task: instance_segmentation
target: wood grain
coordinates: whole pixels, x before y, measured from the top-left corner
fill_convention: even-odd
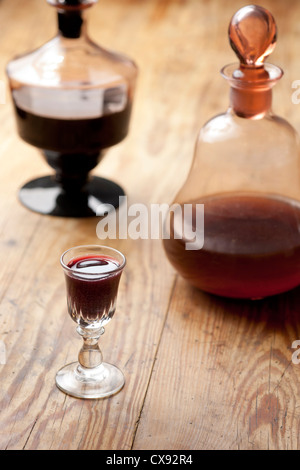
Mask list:
[[[23,208],[17,198],[18,187],[33,177],[48,174],[50,170],[37,151],[20,140],[16,132],[10,96],[7,92],[6,105],[0,105],[0,237],[1,259],[0,284],[0,339],[6,346],[7,364],[0,364],[0,449],[56,450],[205,449],[299,449],[299,417],[300,365],[292,363],[292,341],[300,339],[299,290],[263,301],[249,302],[221,300],[192,289],[168,265],[160,240],[113,240],[108,243],[124,252],[128,262],[121,283],[116,315],[101,340],[104,357],[123,368],[127,382],[121,393],[107,400],[85,401],[66,396],[55,387],[55,373],[63,365],[76,359],[81,344],[73,323],[67,315],[64,280],[59,264],[60,253],[71,246],[99,242],[96,233],[97,219],[78,220],[39,216]],[[109,151],[94,173],[119,181],[126,191],[130,202],[157,203],[171,202],[184,181],[190,167],[196,134],[205,121],[228,106],[228,86],[219,75],[221,66],[235,60],[227,40],[227,27],[232,14],[246,2],[211,0],[101,0],[90,17],[90,34],[96,42],[134,57],[140,68],[140,72],[130,134],[126,140]],[[56,33],[55,13],[45,1],[35,0],[2,0],[0,4],[0,79],[6,80],[5,65],[13,55],[37,47]],[[278,43],[271,60],[284,68],[286,74],[274,90],[274,109],[300,130],[300,108],[291,101],[293,80],[300,79],[298,54],[300,5],[297,1],[270,0],[259,3],[272,11],[278,23]]]
[[[271,299],[250,303],[243,301],[223,300],[201,293],[195,289],[186,287],[182,281],[178,280],[169,311],[160,346],[160,353],[155,365],[134,448],[183,449],[295,449],[298,445],[299,399],[299,375],[296,367],[291,360],[291,342],[299,336],[300,321],[298,316],[299,290]],[[167,424],[172,418],[172,432]],[[174,351],[171,357],[168,351]]]

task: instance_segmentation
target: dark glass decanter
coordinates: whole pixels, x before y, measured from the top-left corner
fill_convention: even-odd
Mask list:
[[[11,90],[19,136],[25,141],[41,150],[47,162],[55,171],[53,175],[37,178],[24,185],[19,192],[19,198],[26,207],[38,213],[67,217],[85,217],[101,215],[101,208],[108,204],[118,207],[120,195],[125,195],[122,187],[112,181],[99,177],[90,175],[90,171],[98,165],[106,150],[122,141],[128,132],[137,74],[137,68],[134,62],[126,56],[107,50],[96,44],[88,37],[86,12],[98,0],[47,0],[57,9],[58,25],[58,32],[56,36],[38,49],[15,58],[7,65],[7,72]]]

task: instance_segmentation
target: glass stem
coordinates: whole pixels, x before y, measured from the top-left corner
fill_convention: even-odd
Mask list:
[[[106,332],[102,326],[100,329],[92,330],[88,330],[79,326],[76,331],[82,336],[83,340],[83,344],[78,356],[79,368],[79,373],[86,369],[90,370],[100,366],[103,361],[103,356],[98,344],[100,336]]]

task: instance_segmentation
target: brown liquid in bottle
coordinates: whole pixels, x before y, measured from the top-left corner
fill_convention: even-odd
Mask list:
[[[186,240],[174,238],[174,228],[178,223],[171,213],[170,220],[170,239],[164,239],[164,245],[168,258],[177,271],[191,284],[205,291],[221,296],[256,299],[280,293],[291,289],[300,284],[300,203],[291,199],[274,196],[242,193],[233,193],[229,194],[212,196],[188,203],[193,203],[192,231],[196,231],[195,216],[196,204],[204,204],[204,245],[202,249],[189,251],[185,249]]]

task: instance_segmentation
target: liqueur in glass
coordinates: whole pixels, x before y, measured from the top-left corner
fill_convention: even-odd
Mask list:
[[[125,382],[124,376],[120,369],[114,365],[103,361],[102,353],[99,347],[99,338],[105,331],[104,327],[112,318],[115,312],[120,279],[126,262],[124,255],[120,252],[110,247],[95,245],[89,245],[75,247],[68,250],[61,256],[61,263],[65,276],[68,312],[70,316],[77,325],[77,332],[83,339],[83,345],[79,353],[77,361],[63,367],[56,375],[56,383],[59,389],[72,396],[91,399],[107,397],[116,393],[121,390]]]

